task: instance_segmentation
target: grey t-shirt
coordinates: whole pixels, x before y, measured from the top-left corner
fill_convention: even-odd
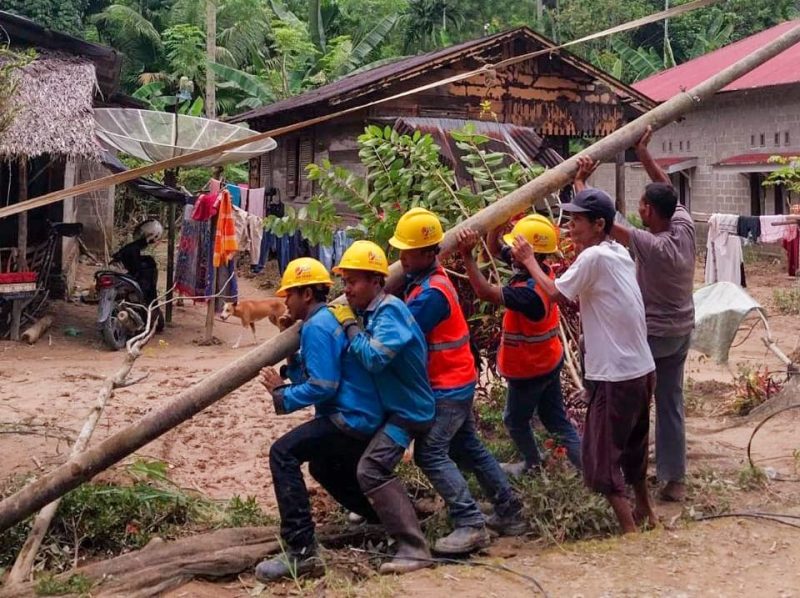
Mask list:
[[[637,266],[637,278],[644,301],[648,335],[659,337],[676,337],[690,334],[694,326],[693,283],[696,253],[694,224],[690,214],[683,206],[679,205],[671,221],[670,229],[661,233],[654,234],[644,230],[630,229],[631,247]]]

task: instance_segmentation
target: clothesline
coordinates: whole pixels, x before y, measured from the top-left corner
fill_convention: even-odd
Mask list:
[[[790,276],[796,276],[800,259],[800,217],[791,215],[742,216],[734,214],[715,214],[708,215],[708,231],[705,282],[709,284],[722,281],[732,282],[740,286],[746,286],[742,249],[742,243],[755,243],[774,244],[781,243],[787,254],[788,272]],[[693,214],[699,221],[705,214]]]

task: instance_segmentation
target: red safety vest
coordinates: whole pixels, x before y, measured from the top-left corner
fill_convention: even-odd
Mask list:
[[[563,358],[563,348],[559,336],[559,308],[537,285],[533,288],[543,302],[546,312],[545,318],[537,322],[532,321],[523,314],[506,308],[503,319],[502,335],[497,360],[498,370],[503,377],[514,379],[524,379],[537,377],[550,373],[556,368]],[[512,287],[527,287],[527,281],[511,282]],[[549,278],[554,279],[555,275],[551,270]]]
[[[448,303],[450,313],[449,317],[438,324],[427,334],[426,339],[428,347],[428,375],[432,389],[449,389],[458,388],[477,381],[477,376],[474,359],[469,344],[470,335],[467,323],[458,301],[458,295],[443,268],[439,265],[428,278],[416,285],[406,297],[406,302],[411,301],[425,289],[434,288],[442,292]]]

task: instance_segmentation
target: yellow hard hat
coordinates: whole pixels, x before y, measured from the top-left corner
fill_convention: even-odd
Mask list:
[[[526,216],[517,222],[510,233],[503,236],[503,241],[511,247],[517,235],[523,236],[532,246],[535,253],[554,253],[558,251],[558,246],[559,234],[557,229],[550,220],[539,214]]]
[[[395,229],[394,236],[389,240],[389,244],[398,249],[405,250],[423,248],[438,245],[444,237],[442,226],[437,216],[429,210],[420,207],[416,207],[406,212],[399,220]]]
[[[280,288],[276,292],[277,297],[286,297],[288,289],[303,286],[318,284],[323,284],[332,286],[333,282],[328,271],[322,263],[315,259],[307,257],[292,260],[287,266],[282,276]]]
[[[341,274],[343,270],[360,270],[377,272],[385,276],[388,275],[388,261],[384,251],[376,244],[370,241],[364,240],[360,240],[354,242],[344,253],[338,265],[332,269],[336,274]]]

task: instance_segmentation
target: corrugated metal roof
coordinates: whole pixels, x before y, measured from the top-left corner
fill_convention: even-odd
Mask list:
[[[777,156],[788,158],[796,157],[798,152],[788,153],[752,153],[736,155],[724,159],[713,166],[740,166],[765,165],[770,164],[770,157]]]
[[[659,102],[670,99],[684,89],[693,87],[762,47],[800,24],[800,19],[795,19],[784,23],[652,76],[632,85],[636,90]],[[796,44],[724,88],[722,92],[759,88],[800,82],[800,44]]]
[[[390,83],[405,81],[420,72],[452,63],[469,56],[475,56],[480,64],[487,62],[480,54],[485,50],[514,39],[526,38],[543,49],[556,47],[553,42],[524,26],[511,30],[455,45],[439,50],[403,59],[348,76],[329,84],[293,97],[231,117],[228,121],[233,123],[265,118],[321,103],[327,108],[343,109],[346,101],[374,90],[375,86],[388,87]],[[646,109],[652,106],[650,99],[608,74],[564,50],[557,50],[553,52],[569,64],[603,81],[622,95],[644,104]]]

